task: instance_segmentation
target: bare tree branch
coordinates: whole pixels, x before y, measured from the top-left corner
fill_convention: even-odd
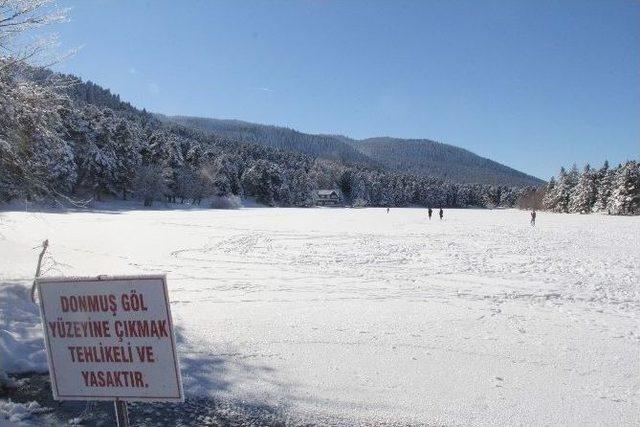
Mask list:
[[[37,38],[30,34],[34,30],[52,24],[68,21],[68,9],[58,9],[54,0],[2,0],[0,4],[0,59],[4,59],[3,68],[21,62],[33,61],[37,57],[53,51],[57,40],[55,36]],[[48,65],[58,62],[47,60]]]

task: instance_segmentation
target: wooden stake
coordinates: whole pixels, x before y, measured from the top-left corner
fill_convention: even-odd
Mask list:
[[[36,281],[37,278],[40,277],[41,268],[43,257],[47,249],[49,243],[47,238],[42,244],[42,250],[39,256],[39,257],[35,274],[35,276],[31,290],[31,300],[35,303]]]

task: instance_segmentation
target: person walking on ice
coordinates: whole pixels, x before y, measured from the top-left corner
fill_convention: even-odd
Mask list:
[[[386,209],[386,213],[388,214],[390,210],[390,209],[388,206]]]
[[[441,207],[439,210],[439,215],[441,221],[443,218],[443,210]]]
[[[536,211],[534,210],[532,210],[531,215],[531,225],[534,226],[535,226],[536,215]]]
[[[431,207],[429,207],[428,210],[428,216],[429,220],[431,220],[432,214],[433,212]]]

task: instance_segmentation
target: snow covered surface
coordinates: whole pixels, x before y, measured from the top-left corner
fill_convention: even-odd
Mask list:
[[[23,285],[20,280],[5,280],[5,275],[8,267],[7,262],[8,249],[4,246],[5,241],[1,241],[0,244],[3,261],[1,261],[2,277],[0,281],[0,386],[4,381],[2,372],[20,373],[47,370],[47,363],[38,307],[30,301],[29,288]]]
[[[46,369],[36,311],[26,300],[40,241],[50,238],[50,250],[45,262],[45,275],[74,275],[168,273],[186,393],[274,408],[297,421],[508,425],[519,424],[569,424],[639,425],[640,415],[640,218],[538,213],[538,226],[529,227],[529,213],[513,210],[445,210],[445,220],[427,220],[424,209],[326,209],[243,209],[232,211],[206,210],[165,210],[46,213],[7,212],[0,214],[0,367],[10,371]]]
[[[47,408],[42,408],[37,402],[21,403],[16,403],[9,400],[0,400],[0,427],[11,426],[26,426],[35,425],[30,421],[34,421],[34,415],[50,410]]]

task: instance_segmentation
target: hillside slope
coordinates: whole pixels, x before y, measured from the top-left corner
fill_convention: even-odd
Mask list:
[[[166,117],[158,114],[159,119],[168,120],[186,126],[244,143],[258,144],[285,150],[302,152],[309,155],[351,164],[357,163],[369,166],[378,166],[375,162],[355,148],[336,137],[328,135],[315,135],[307,134],[288,128],[251,123],[237,120],[228,120],[180,116]]]
[[[424,139],[416,140],[382,137],[357,140],[338,135],[321,135],[307,134],[288,128],[251,123],[242,121],[180,116],[169,117],[158,115],[161,120],[175,123],[241,142],[258,144],[280,149],[299,152],[317,157],[344,162],[350,164],[360,164],[461,183],[472,183],[513,186],[537,186],[544,184],[542,180],[473,153],[461,148]]]
[[[537,186],[544,184],[542,180],[486,158],[477,155],[467,150],[457,147],[424,139],[417,140],[383,137],[352,141],[351,145],[370,158],[384,166],[392,170],[436,177],[462,183],[480,183],[496,185]]]

